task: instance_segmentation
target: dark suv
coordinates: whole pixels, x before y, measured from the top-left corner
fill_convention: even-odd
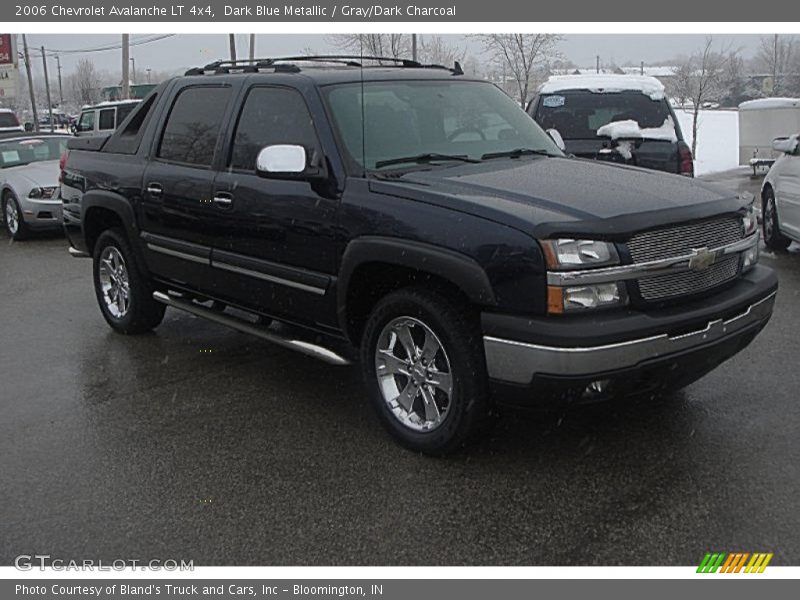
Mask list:
[[[658,391],[688,384],[746,346],[769,320],[778,283],[772,271],[757,264],[758,233],[751,198],[739,197],[694,180],[639,169],[565,157],[545,132],[495,85],[465,77],[461,71],[400,61],[391,66],[362,67],[353,57],[327,57],[328,67],[305,58],[212,64],[160,85],[110,137],[72,139],[61,177],[64,221],[73,254],[93,256],[95,292],[103,315],[114,330],[131,335],[157,327],[169,305],[335,364],[360,361],[370,398],[386,428],[406,446],[433,454],[449,451],[484,427],[497,400],[523,400],[537,405],[553,394],[577,399],[637,391]]]
[[[683,137],[680,126],[672,108],[665,96],[663,85],[653,77],[629,75],[602,75],[553,76],[543,85],[528,106],[528,111],[540,126],[549,131],[557,131],[566,152],[579,157],[620,163],[689,176],[694,176],[693,155]]]

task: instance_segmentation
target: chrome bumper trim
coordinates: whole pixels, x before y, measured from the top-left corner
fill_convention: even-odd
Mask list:
[[[703,329],[673,337],[663,334],[611,344],[591,347],[561,347],[545,346],[486,336],[484,342],[487,370],[490,377],[497,380],[520,384],[529,384],[535,375],[574,376],[591,375],[619,369],[632,368],[644,361],[684,351],[721,340],[769,317],[772,311],[776,292],[772,293],[751,305],[743,312],[727,320],[719,319],[710,321]]]
[[[692,260],[696,258],[696,254],[689,254],[670,258],[611,267],[571,271],[547,272],[547,284],[555,286],[582,285],[615,282],[665,274],[683,272],[691,270]],[[759,240],[759,234],[755,233],[734,243],[710,250],[709,253],[714,256],[715,262],[724,256],[743,252],[757,245]]]

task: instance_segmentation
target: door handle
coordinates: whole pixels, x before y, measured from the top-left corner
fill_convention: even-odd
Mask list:
[[[157,183],[148,183],[146,189],[148,193],[154,196],[158,196],[162,194],[163,190],[161,184]]]
[[[217,193],[213,198],[213,202],[217,205],[221,207],[226,207],[230,206],[233,202],[233,198],[230,194],[224,193]]]

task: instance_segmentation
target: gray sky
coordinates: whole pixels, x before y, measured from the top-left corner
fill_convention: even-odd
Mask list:
[[[566,36],[559,49],[565,57],[581,66],[593,66],[598,53],[604,64],[631,62],[637,64],[643,60],[646,64],[666,60],[680,54],[690,54],[704,43],[703,35],[648,35],[578,34]],[[181,35],[131,48],[131,56],[135,58],[138,81],[145,82],[147,67],[156,71],[176,72],[186,67],[204,64],[228,56],[228,40],[225,34],[198,34],[194,35]],[[63,51],[91,48],[118,43],[120,35],[50,34],[28,34],[29,47],[36,49],[43,45],[49,50],[62,51],[61,58],[64,74],[69,74],[80,57],[92,57],[98,69],[119,73],[120,51],[114,50],[77,54]],[[258,56],[270,56],[302,53],[307,47],[322,52],[333,51],[324,35],[296,35],[258,34],[256,44]],[[740,48],[744,56],[752,56],[757,46],[759,35],[714,35],[717,45]],[[461,36],[447,35],[448,41],[467,46],[478,58],[480,50],[475,41]],[[247,55],[247,34],[241,34],[236,37],[240,55]],[[131,35],[132,41],[152,36],[142,34]],[[41,61],[31,60],[36,68],[40,67]]]

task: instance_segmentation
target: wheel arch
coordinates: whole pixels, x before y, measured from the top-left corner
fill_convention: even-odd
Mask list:
[[[424,284],[472,305],[491,306],[496,304],[495,295],[486,272],[474,259],[449,249],[425,243],[380,236],[365,236],[351,241],[344,252],[337,282],[337,313],[340,326],[345,334],[354,344],[358,345],[365,321],[372,307],[385,294],[409,285]]]
[[[124,231],[131,246],[139,267],[146,273],[146,266],[139,250],[138,237],[138,230],[133,209],[129,202],[124,198],[112,192],[103,190],[86,192],[81,201],[82,219],[82,234],[89,254],[93,256],[95,244],[103,231],[113,227],[118,227]]]

